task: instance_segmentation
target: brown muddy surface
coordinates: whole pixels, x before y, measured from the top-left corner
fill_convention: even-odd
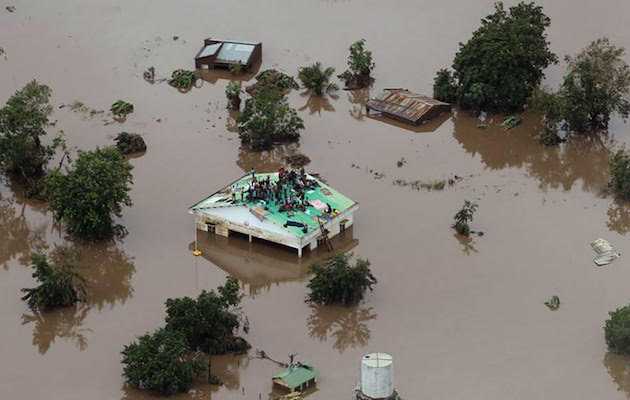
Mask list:
[[[55,130],[64,130],[70,145],[83,150],[108,144],[120,130],[142,133],[149,147],[147,153],[134,159],[133,207],[124,211],[122,221],[130,233],[120,242],[95,246],[77,245],[91,288],[88,303],[54,313],[34,315],[20,299],[20,288],[33,285],[27,263],[31,251],[68,242],[43,205],[24,200],[17,187],[0,186],[0,399],[144,399],[152,396],[125,387],[121,378],[120,349],[135,337],[161,325],[166,299],[217,287],[229,272],[241,280],[246,291],[243,307],[252,328],[246,339],[278,359],[293,351],[322,370],[319,388],[309,399],[348,399],[357,380],[360,355],[369,351],[386,351],[395,356],[396,386],[405,399],[630,399],[629,360],[607,353],[601,328],[609,310],[629,302],[630,208],[606,196],[607,148],[629,139],[629,126],[614,120],[609,137],[573,141],[557,149],[542,148],[535,140],[536,120],[530,116],[521,127],[507,132],[497,127],[478,129],[476,120],[460,113],[415,132],[365,116],[361,106],[369,94],[343,92],[322,102],[294,91],[290,100],[306,121],[301,143],[256,155],[240,149],[226,105],[224,77],[215,77],[184,95],[164,83],[148,84],[141,76],[146,67],[155,66],[158,79],[181,67],[190,68],[203,38],[213,36],[263,41],[263,68],[274,67],[295,74],[297,67],[317,60],[343,71],[348,44],[364,36],[376,57],[375,89],[400,86],[430,94],[434,71],[450,62],[457,47],[491,9],[491,0],[449,2],[329,0],[213,1],[0,0],[0,44],[7,56],[0,59],[0,103],[33,77],[53,87],[55,106],[79,100],[93,110],[106,110],[117,98],[133,102],[137,110],[122,124],[107,115],[54,108]],[[311,158],[309,169],[320,172],[329,183],[360,203],[352,238],[344,238],[342,246],[370,260],[379,282],[374,293],[356,308],[314,307],[304,303],[308,258],[299,262],[284,251],[248,244],[236,238],[227,242],[200,237],[205,257],[192,257],[193,221],[186,207],[253,167],[273,169],[297,152]],[[553,50],[562,56],[605,34],[630,49],[630,1],[555,0],[542,2],[552,19],[550,38]],[[220,357],[212,366],[227,384],[217,389],[199,383],[193,392],[176,398],[267,399],[275,366],[266,361],[244,357]],[[480,203],[473,227],[486,235],[459,241],[450,228],[453,215],[466,198]],[[599,236],[610,240],[625,255],[610,266],[596,269],[588,243]],[[392,185],[394,179],[427,180],[447,178],[455,174],[465,179],[439,192]],[[551,312],[542,303],[553,294],[561,298],[560,310]],[[553,66],[546,75],[551,86],[559,82],[562,66]]]

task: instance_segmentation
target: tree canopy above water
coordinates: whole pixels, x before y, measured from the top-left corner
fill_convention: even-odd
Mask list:
[[[544,75],[543,70],[551,64],[557,62],[557,56],[551,52],[545,31],[550,25],[550,19],[544,13],[542,7],[534,4],[522,2],[506,10],[502,2],[496,2],[494,12],[481,20],[481,27],[474,32],[472,38],[460,46],[452,65],[454,72],[440,70],[434,88],[434,96],[440,100],[457,102],[463,107],[472,109],[502,112],[522,109],[533,89],[539,85]]]

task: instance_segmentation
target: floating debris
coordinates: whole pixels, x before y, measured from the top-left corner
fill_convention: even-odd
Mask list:
[[[417,126],[439,115],[444,112],[450,112],[451,108],[450,104],[439,101],[430,97],[414,93],[408,90],[399,88],[395,89],[386,89],[377,97],[370,99],[366,105],[366,110],[368,114],[372,111],[378,112],[385,116]]]
[[[407,162],[405,158],[403,157],[399,160],[398,160],[396,164],[398,168],[400,168],[404,166]]]
[[[134,108],[133,104],[127,102],[122,100],[117,100],[119,101],[114,102],[111,107],[110,110],[114,116],[122,118],[126,117],[128,114],[133,113],[134,109]]]
[[[560,305],[560,300],[558,296],[555,295],[551,297],[551,298],[544,302],[544,303],[549,309],[554,311],[558,309]]]
[[[16,11],[16,7],[14,6],[6,6],[5,9],[10,13],[14,13]]]
[[[152,84],[155,83],[155,69],[152,65],[151,67],[144,71],[143,76],[144,80]]]
[[[616,252],[611,244],[607,240],[600,238],[598,238],[590,244],[593,249],[597,255],[593,258],[594,263],[598,266],[602,266],[610,264],[613,261],[621,256],[621,252]]]
[[[5,52],[4,48],[0,46],[0,57],[4,57],[5,60],[7,60],[6,52]]]
[[[506,117],[502,123],[501,126],[506,130],[512,129],[513,128],[521,124],[522,120],[522,118],[518,115],[511,115],[507,117]]]

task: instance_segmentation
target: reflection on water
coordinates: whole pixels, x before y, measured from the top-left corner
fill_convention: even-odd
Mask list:
[[[307,101],[305,105],[299,108],[300,111],[308,110],[310,115],[312,115],[316,113],[320,115],[322,111],[330,112],[334,112],[335,110],[329,99],[331,98],[335,100],[339,97],[336,95],[320,96],[312,95],[308,95],[308,91],[307,94],[301,96],[307,97]]]
[[[429,120],[417,126],[409,123],[402,122],[392,118],[383,116],[378,113],[365,114],[367,118],[391,125],[397,128],[404,129],[416,133],[430,133],[436,130],[446,121],[451,117],[451,113],[442,113],[436,117]]]
[[[458,240],[462,247],[462,252],[467,256],[472,254],[473,253],[478,253],[478,251],[475,246],[475,242],[473,238],[469,236],[466,236],[455,233],[453,236]]]
[[[495,170],[507,168],[525,168],[529,174],[539,180],[541,190],[556,189],[570,190],[576,182],[581,181],[582,190],[601,193],[606,186],[608,178],[608,164],[609,152],[607,148],[611,141],[600,136],[573,136],[570,141],[559,146],[551,147],[541,145],[536,138],[540,128],[536,116],[526,115],[521,125],[511,130],[505,130],[499,126],[501,119],[497,116],[486,129],[477,128],[478,120],[459,112],[454,118],[454,136],[466,151],[474,155],[478,155],[487,168]]]
[[[608,220],[606,224],[609,229],[622,235],[624,235],[630,232],[630,204],[621,200],[613,200],[609,206],[607,212]]]
[[[0,265],[7,270],[9,261],[17,259],[21,265],[26,265],[30,263],[31,251],[35,249],[40,249],[45,247],[45,231],[48,224],[42,224],[35,228],[31,228],[25,215],[26,207],[25,203],[16,209],[16,199],[4,199],[0,198]]]
[[[258,172],[276,172],[279,168],[288,166],[287,157],[300,154],[300,147],[299,143],[287,143],[274,145],[271,149],[263,151],[252,151],[244,147],[240,147],[237,164],[243,171],[248,172],[254,169]]]
[[[135,270],[133,263],[124,253],[111,243],[88,245],[71,244],[55,247],[50,253],[51,259],[58,263],[63,254],[76,254],[80,274],[85,278],[87,287],[87,297],[85,302],[73,306],[45,312],[33,312],[22,316],[23,324],[33,323],[33,342],[42,354],[48,350],[57,337],[74,343],[81,351],[87,347],[87,339],[84,333],[92,331],[82,326],[87,315],[93,309],[100,311],[108,304],[110,308],[118,303],[123,304],[132,296],[133,290],[130,282]]]
[[[229,390],[236,390],[241,388],[239,369],[247,369],[250,360],[246,354],[241,355],[233,355],[213,356],[211,362],[212,373],[218,377],[219,377],[225,387]]]
[[[625,394],[626,398],[630,399],[630,361],[629,357],[607,352],[604,358],[603,363],[613,381],[617,385],[617,390]]]
[[[348,91],[348,101],[353,105],[349,111],[350,115],[357,120],[363,120],[366,115],[367,115],[365,107],[369,99],[369,88],[364,88],[366,89],[361,89]]]
[[[341,353],[350,348],[365,347],[368,343],[370,336],[370,330],[368,326],[369,321],[376,319],[377,315],[371,307],[358,306],[354,307],[311,305],[312,312],[307,321],[310,336],[324,342],[329,338],[334,342],[332,347]]]
[[[263,289],[267,291],[275,284],[286,282],[303,280],[308,274],[309,266],[332,255],[321,247],[312,252],[306,251],[303,257],[299,258],[294,250],[270,242],[254,240],[251,244],[246,237],[231,233],[229,238],[197,230],[197,246],[202,252],[202,257],[237,279],[243,284],[245,291],[254,296],[260,293]],[[344,232],[331,240],[335,250],[339,252],[348,252],[358,244],[358,240],[353,238],[353,230],[351,226]],[[194,248],[194,243],[190,243],[189,248]]]
[[[45,354],[58,337],[72,343],[81,351],[87,349],[87,339],[85,334],[92,331],[82,327],[84,321],[89,311],[89,306],[81,304],[53,311],[45,312],[34,311],[30,314],[22,314],[22,325],[33,323],[33,333],[32,344],[37,347],[40,354]]]

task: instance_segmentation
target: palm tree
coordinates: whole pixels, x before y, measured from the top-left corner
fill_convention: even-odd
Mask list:
[[[338,89],[338,86],[330,81],[335,72],[334,68],[330,67],[323,69],[320,62],[317,62],[309,66],[300,68],[298,71],[298,78],[302,83],[305,88],[311,90],[315,95],[320,96]]]

